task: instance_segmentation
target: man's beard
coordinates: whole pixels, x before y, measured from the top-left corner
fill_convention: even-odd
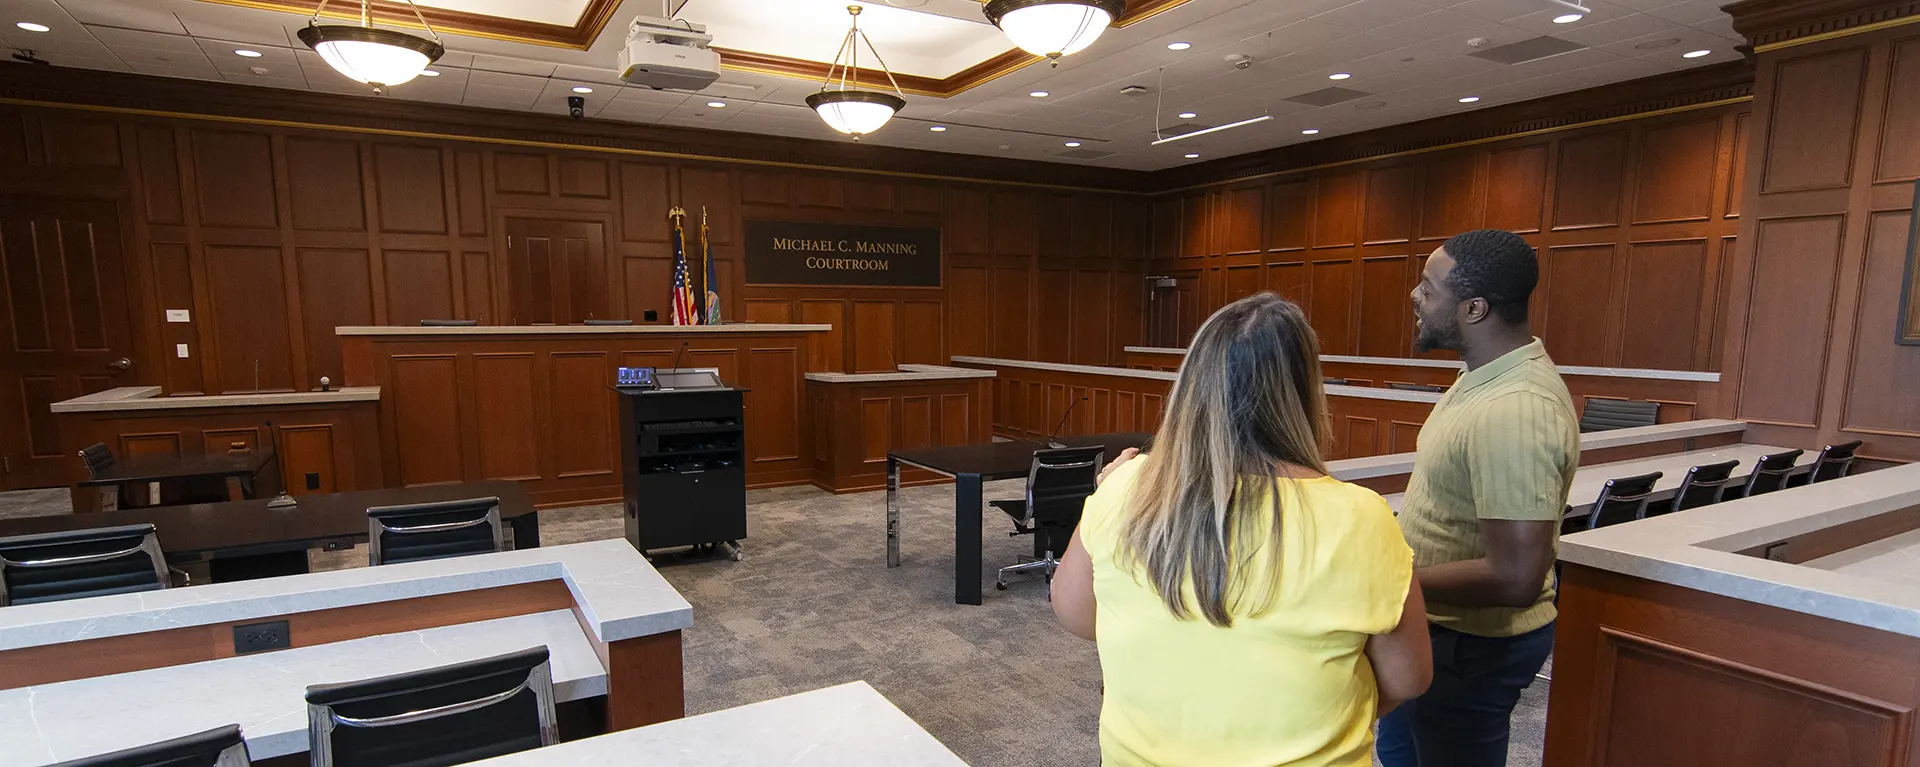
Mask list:
[[[1444,327],[1438,322],[1430,321],[1423,317],[1417,325],[1413,348],[1418,354],[1438,350],[1459,351],[1461,339],[1457,323],[1449,323]]]

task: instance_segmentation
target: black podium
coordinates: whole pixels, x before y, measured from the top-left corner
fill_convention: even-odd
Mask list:
[[[743,395],[748,390],[728,387],[710,370],[661,370],[657,375],[660,388],[648,390],[620,388],[625,536],[639,552],[687,546],[711,550],[725,545],[735,560],[742,558],[739,541],[747,536],[746,521]]]

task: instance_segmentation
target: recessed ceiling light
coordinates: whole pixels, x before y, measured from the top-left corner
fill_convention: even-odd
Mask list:
[[[1079,147],[1082,145],[1081,142],[1075,141],[1069,141],[1065,142],[1065,146],[1070,148],[1075,147]]]
[[[1570,13],[1558,16],[1552,19],[1553,23],[1558,24],[1567,24],[1579,21],[1584,18],[1584,14],[1574,13]]]
[[[1458,103],[1473,103],[1479,101],[1481,97],[1475,96],[1466,96],[1458,99]]]
[[[929,128],[930,131],[935,132],[944,132],[948,130],[945,126],[936,125]]]
[[[1683,54],[1683,58],[1687,58],[1690,59],[1703,57],[1708,55],[1713,51],[1709,50],[1703,49],[1693,51]]]
[[[426,77],[436,77],[441,75],[437,70],[425,69],[419,74]]]
[[[50,31],[50,27],[42,24],[31,22],[26,22],[17,22],[16,25],[20,29],[33,32],[46,32]]]
[[[585,94],[592,93],[593,89],[586,86],[575,86],[571,89],[574,93]]]
[[[1352,75],[1349,73],[1334,73],[1329,75],[1328,74],[1328,79],[1337,81],[1349,79]]]
[[[1301,131],[1303,135],[1317,135],[1321,131],[1318,129],[1309,128],[1311,129],[1305,129]]]
[[[1197,117],[1197,113],[1191,112],[1183,112],[1178,114],[1178,117],[1182,119],[1192,119]]]
[[[1036,90],[1029,93],[1030,96],[1036,98],[1044,98],[1050,95],[1049,92],[1041,90]]]
[[[246,49],[237,49],[232,52],[238,56],[250,58],[258,58],[264,55],[257,51]]]
[[[1197,153],[1188,153],[1183,156],[1187,159],[1195,159],[1201,156]]]
[[[1170,42],[1167,46],[1168,50],[1181,51],[1191,48],[1191,43],[1182,41]]]
[[[711,108],[724,108],[729,105],[723,101],[707,101],[707,106]]]

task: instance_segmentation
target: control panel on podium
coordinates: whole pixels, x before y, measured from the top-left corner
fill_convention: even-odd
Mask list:
[[[641,552],[689,546],[710,551],[725,546],[735,560],[741,559],[740,541],[746,537],[745,462],[743,394],[748,390],[726,386],[714,369],[675,369],[621,368],[615,389],[620,395],[625,528],[627,540]]]

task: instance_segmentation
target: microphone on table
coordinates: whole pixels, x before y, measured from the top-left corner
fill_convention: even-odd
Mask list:
[[[1063,414],[1062,418],[1048,437],[1047,444],[1048,448],[1058,449],[1067,447],[1067,445],[1055,441],[1055,439],[1079,402],[1088,400],[1088,397],[1083,395],[1082,397],[1072,402]]]
[[[677,371],[682,352],[686,351],[691,341],[684,341],[676,351],[671,365],[668,369],[670,371]],[[661,386],[659,390],[670,390],[674,387]]]

